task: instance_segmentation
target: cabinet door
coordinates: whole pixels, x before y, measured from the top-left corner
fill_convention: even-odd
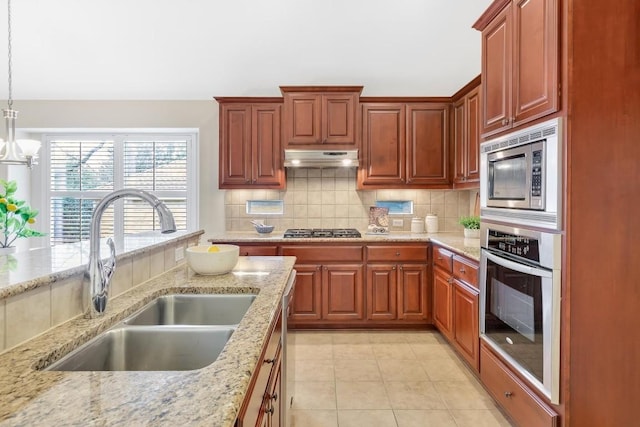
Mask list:
[[[304,322],[321,320],[321,298],[322,284],[321,265],[296,265],[295,268],[297,272],[296,279],[296,286],[293,303],[291,318],[292,322]]]
[[[281,160],[281,105],[277,104],[266,104],[262,105],[255,105],[252,109],[252,156],[253,160],[252,165],[252,184],[277,188],[283,188],[285,183],[284,172]]]
[[[511,101],[512,57],[512,8],[509,3],[482,32],[482,82],[483,104],[483,119],[482,134],[495,133],[510,127],[509,121],[512,109]]]
[[[554,112],[558,110],[558,8],[556,0],[530,0],[514,2],[513,19],[514,40],[513,93],[513,126],[521,124]]]
[[[339,321],[360,320],[364,319],[363,277],[363,264],[356,265],[326,265],[323,267],[322,282],[322,318],[326,320]]]
[[[465,108],[466,118],[466,159],[465,163],[466,177],[466,182],[479,182],[480,162],[480,116],[481,94],[480,87],[477,87],[466,96]]]
[[[462,183],[465,181],[467,173],[466,166],[467,152],[466,109],[466,98],[463,97],[453,104],[453,109],[452,118],[453,122],[452,129],[453,135],[452,135],[454,154],[454,175],[453,177],[454,183]]]
[[[374,264],[367,266],[367,278],[366,282],[367,290],[367,319],[372,320],[395,320],[397,317],[397,271],[398,269],[396,264]]]
[[[322,98],[322,144],[356,145],[356,139],[355,135],[356,129],[355,121],[356,117],[357,95],[353,94],[324,94]]]
[[[434,271],[433,292],[434,298],[434,323],[441,333],[451,340],[452,335],[452,309],[451,305],[452,285],[452,277],[447,272],[442,272],[439,268],[435,268]]]
[[[470,287],[458,280],[454,280],[453,293],[453,321],[454,325],[453,340],[455,346],[463,357],[478,371],[479,361],[479,336],[478,319],[479,315],[478,308],[478,292],[474,289]]]
[[[251,151],[252,147],[251,140],[251,105],[247,104],[220,104],[220,160],[219,183],[219,188],[232,188],[235,186],[245,186],[251,183],[251,160],[252,156]]]
[[[286,115],[285,120],[285,147],[294,147],[298,145],[307,145],[320,144],[322,131],[321,126],[321,115],[322,99],[320,94],[314,93],[287,93],[284,98]]]
[[[399,266],[398,303],[399,319],[408,320],[428,320],[430,315],[429,300],[427,293],[427,266],[423,264],[404,264]]]
[[[362,137],[363,165],[358,171],[358,182],[359,188],[382,186],[402,186],[405,182],[405,109],[403,104],[373,103],[363,103],[362,108]]]
[[[448,152],[448,104],[438,103],[423,104],[408,104],[406,108],[407,120],[407,130],[406,183],[410,185],[420,185],[449,184],[448,165],[449,161]]]

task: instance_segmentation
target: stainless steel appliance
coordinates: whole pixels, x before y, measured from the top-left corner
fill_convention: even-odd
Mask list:
[[[511,222],[555,230],[561,230],[562,198],[562,167],[561,118],[556,118],[486,142],[481,144],[480,186],[481,216],[486,219]]]
[[[494,224],[483,220],[481,227],[480,288],[480,338],[503,357],[507,363],[554,403],[559,403],[560,327],[561,249],[561,234],[536,231],[519,227]]]
[[[294,398],[295,386],[295,335],[288,331],[288,325],[291,314],[291,308],[293,301],[295,289],[296,275],[296,270],[293,270],[290,276],[283,295],[282,304],[282,344],[281,391],[280,410],[285,427],[292,426],[292,407]]]
[[[326,168],[343,167],[359,167],[358,150],[338,150],[288,149],[284,149],[284,166],[289,168],[292,167]]]
[[[284,233],[284,238],[357,238],[361,237],[361,233],[357,230],[352,228],[346,229],[287,229]]]

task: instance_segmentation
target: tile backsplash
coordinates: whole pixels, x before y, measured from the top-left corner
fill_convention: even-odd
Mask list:
[[[275,229],[282,231],[288,228],[356,228],[364,231],[368,224],[369,207],[375,205],[376,200],[412,200],[414,204],[414,215],[391,215],[390,219],[402,219],[404,225],[389,227],[393,231],[409,231],[412,216],[424,218],[429,213],[438,214],[440,231],[461,231],[463,227],[458,224],[459,216],[468,215],[472,211],[476,190],[376,190],[356,191],[356,169],[336,169],[291,169],[287,171],[287,190],[227,190],[225,196],[225,218],[227,231],[253,231],[250,220],[261,220],[268,224],[275,225]],[[284,215],[250,215],[246,213],[246,200],[284,200]]]

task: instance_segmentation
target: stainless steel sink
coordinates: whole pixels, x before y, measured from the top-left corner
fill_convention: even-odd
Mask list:
[[[231,336],[234,329],[230,327],[193,328],[177,326],[147,327],[125,327],[108,330],[50,366],[46,369],[53,371],[177,371],[201,369],[215,361]]]
[[[257,296],[250,294],[177,294],[159,297],[147,305],[124,321],[128,325],[235,325],[239,323]]]

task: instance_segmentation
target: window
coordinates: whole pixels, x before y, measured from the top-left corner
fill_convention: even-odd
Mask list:
[[[197,216],[195,198],[198,194],[195,190],[196,172],[194,142],[196,138],[194,134],[177,135],[125,134],[96,134],[92,135],[47,135],[45,139],[48,162],[48,178],[49,220],[50,226],[49,239],[52,245],[89,239],[91,216],[95,207],[104,196],[113,191],[124,188],[135,188],[149,191],[166,203],[173,214],[178,230],[194,228]],[[146,202],[136,198],[126,198],[115,203],[104,213],[101,223],[101,237],[114,235],[130,234],[160,229],[156,211]]]

